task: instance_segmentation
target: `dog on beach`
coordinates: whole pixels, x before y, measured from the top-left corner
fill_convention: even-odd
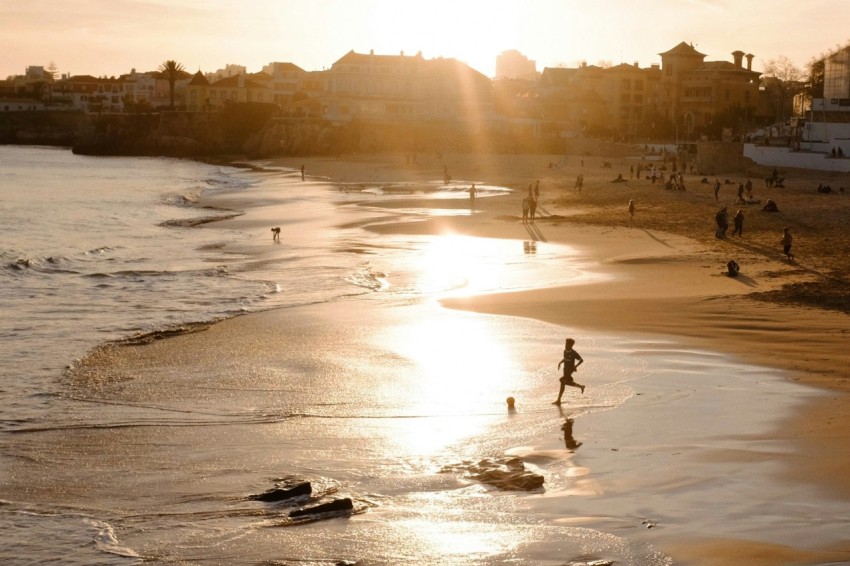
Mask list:
[[[273,234],[273,240],[275,241],[279,241],[280,237],[280,227],[275,227],[270,229]]]

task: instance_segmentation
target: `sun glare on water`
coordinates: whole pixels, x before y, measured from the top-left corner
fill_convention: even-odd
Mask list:
[[[420,319],[402,327],[397,327],[385,340],[387,346],[408,361],[411,371],[416,377],[403,393],[411,414],[429,417],[427,426],[417,419],[400,420],[396,440],[417,453],[432,453],[463,439],[480,433],[486,419],[474,415],[470,408],[481,405],[482,396],[507,388],[519,371],[509,345],[505,344],[486,317],[468,315],[464,313],[450,312]]]
[[[449,292],[456,296],[488,291],[499,288],[507,275],[507,264],[503,241],[448,235],[436,239],[425,248],[419,263],[419,289],[426,294]]]

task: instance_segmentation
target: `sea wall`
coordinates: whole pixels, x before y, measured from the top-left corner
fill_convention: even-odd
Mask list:
[[[165,112],[130,114],[100,114],[33,112],[5,118],[6,128],[0,123],[0,143],[36,143],[71,146],[75,153],[97,155],[156,155],[204,159],[237,156],[260,158],[284,155],[333,155],[387,151],[422,152],[459,152],[471,151],[517,153],[560,153],[564,150],[563,141],[552,135],[546,135],[524,128],[438,121],[405,121],[332,123],[324,120],[301,118],[280,118],[274,105],[242,103],[218,112]]]
[[[793,151],[788,147],[780,147],[762,146],[754,144],[744,144],[744,154],[760,165],[789,168],[797,168],[822,171],[845,172],[850,172],[850,157],[835,158],[825,152]]]
[[[72,146],[86,118],[82,112],[57,111],[27,111],[23,112],[0,112],[0,144],[39,145]]]

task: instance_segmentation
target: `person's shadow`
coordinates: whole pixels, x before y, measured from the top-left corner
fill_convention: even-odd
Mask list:
[[[584,443],[576,441],[573,435],[573,430],[574,418],[566,418],[564,423],[561,428],[564,434],[564,438],[566,449],[574,451],[576,450]]]
[[[583,443],[575,440],[573,433],[574,418],[570,417],[564,417],[563,409],[558,405],[559,412],[565,420],[561,428],[564,434],[564,441],[567,449],[573,451],[577,450]]]

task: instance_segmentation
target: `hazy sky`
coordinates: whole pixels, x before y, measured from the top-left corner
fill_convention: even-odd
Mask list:
[[[24,73],[27,66],[55,64],[59,73],[117,76],[133,69],[148,71],[173,58],[190,71],[215,71],[229,63],[245,65],[252,73],[271,61],[292,62],[306,70],[326,69],[351,49],[364,53],[394,54],[422,52],[425,57],[456,57],[490,77],[495,73],[495,57],[504,50],[517,49],[537,63],[537,68],[562,65],[572,66],[581,60],[638,63],[643,67],[660,62],[659,54],[686,40],[708,56],[706,60],[732,60],[730,53],[738,49],[755,55],[754,70],[761,70],[765,60],[785,55],[803,69],[810,59],[850,41],[850,9],[844,0],[323,0],[0,0],[0,77]]]

